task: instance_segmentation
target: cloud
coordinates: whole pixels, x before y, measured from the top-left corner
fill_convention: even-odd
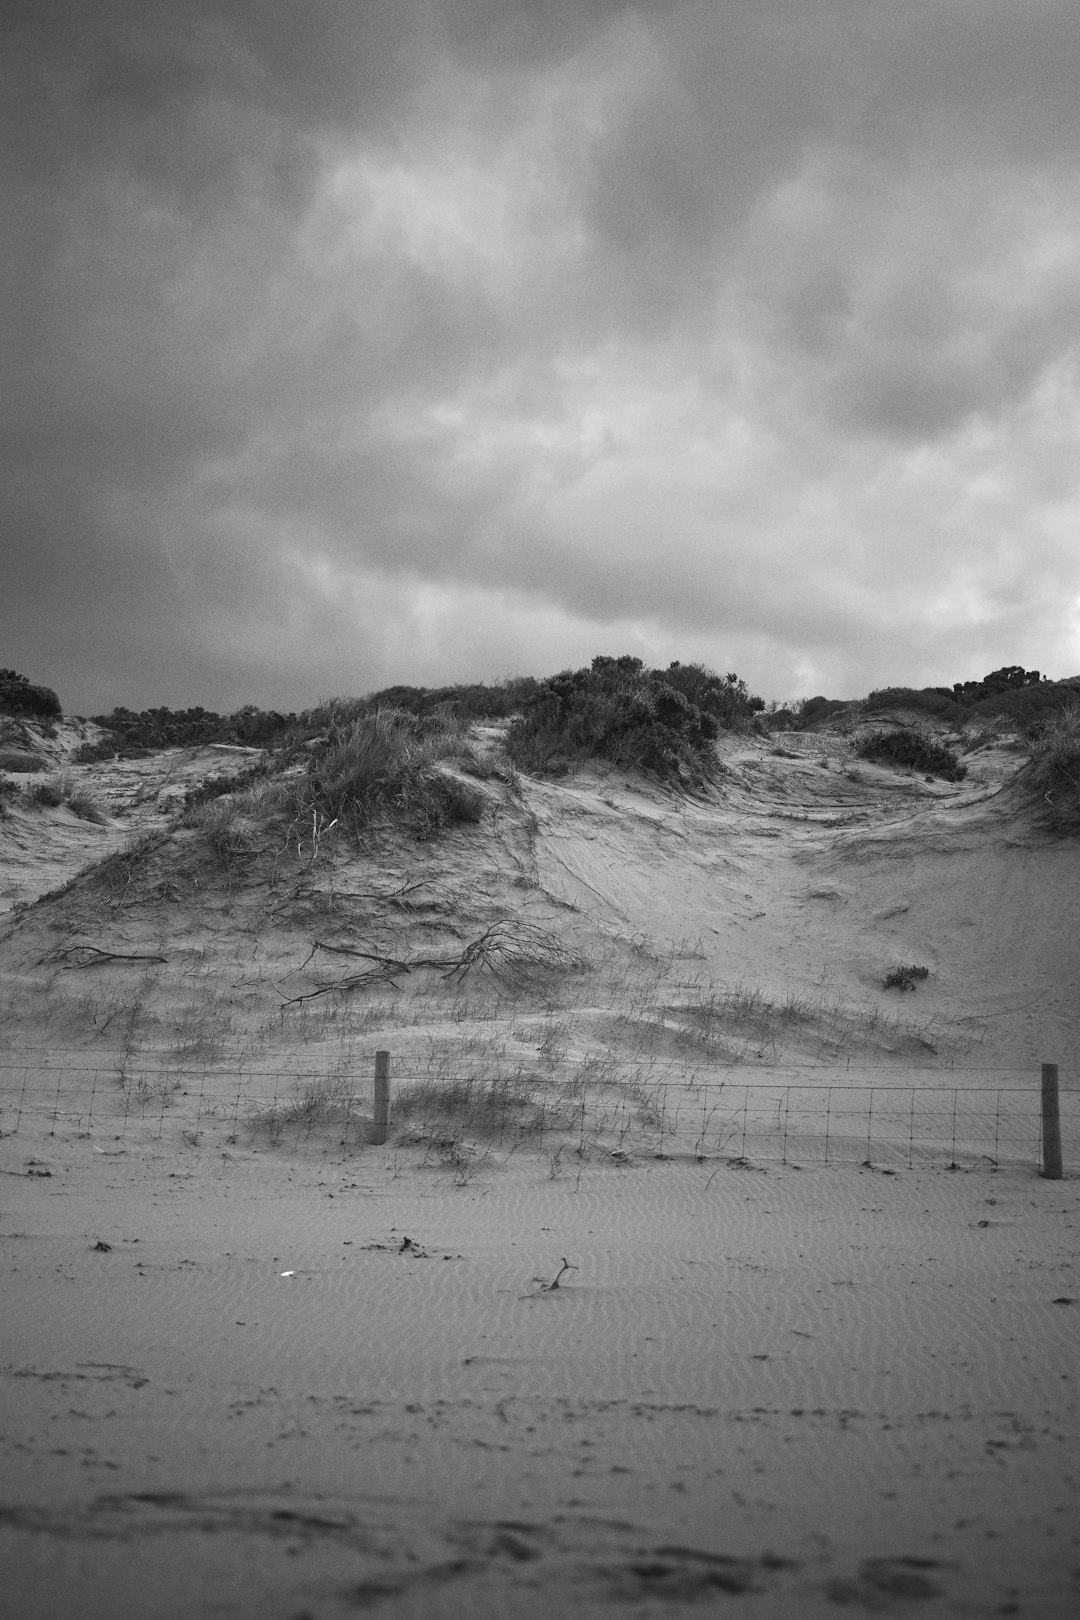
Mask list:
[[[2,73],[0,292],[12,317],[0,326],[4,660],[58,686],[70,708],[123,702],[306,703],[328,691],[546,669],[624,648],[655,659],[700,657],[779,697],[811,685],[851,694],[887,680],[954,680],[1014,660],[1065,674],[1080,669],[1078,519],[1080,122],[1070,78],[1080,27],[1073,5],[841,3],[665,4],[245,0],[39,4],[9,7]]]

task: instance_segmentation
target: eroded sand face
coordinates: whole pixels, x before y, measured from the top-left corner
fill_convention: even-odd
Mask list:
[[[1006,768],[992,759],[961,790],[899,778],[792,740],[791,759],[748,744],[711,800],[683,801],[610,773],[526,786],[522,803],[493,799],[490,818],[431,845],[336,857],[270,886],[261,868],[213,868],[188,832],[118,882],[87,881],[10,919],[0,939],[0,977],[9,1047],[0,1154],[0,1263],[3,1280],[0,1558],[11,1612],[29,1616],[429,1616],[716,1612],[773,1617],[858,1612],[1072,1616],[1080,1603],[1077,1180],[1042,1181],[1031,1149],[950,1171],[932,1152],[823,1166],[813,1153],[747,1159],[719,1136],[659,1138],[626,1075],[679,1085],[723,1072],[760,1084],[829,1060],[947,1088],[964,1071],[1037,1078],[1039,1058],[1054,1058],[1074,1085],[1079,922],[1074,849],[1040,839],[1002,791]],[[395,1052],[395,1074],[447,1074],[453,1060],[525,1072],[557,1100],[593,1060],[601,1099],[625,1089],[638,1110],[615,1144],[602,1134],[495,1143],[473,1169],[405,1123],[379,1148],[333,1126],[271,1139],[255,1118],[228,1112],[242,1058],[283,1093],[300,1072],[368,1071],[376,1045]],[[499,916],[521,917],[589,966],[510,995],[496,983],[406,981],[282,1008],[349,967],[342,944],[400,956],[459,948]],[[706,992],[734,986],[843,1004],[843,1014],[699,1029]],[[117,786],[106,827],[69,829],[109,850],[124,831],[166,828],[160,792],[198,768],[175,758],[163,773],[146,766],[138,807]],[[906,960],[931,970],[914,995],[883,997],[880,970]],[[101,1092],[97,1102],[62,1093],[65,1063]],[[372,901],[407,883],[409,904]]]

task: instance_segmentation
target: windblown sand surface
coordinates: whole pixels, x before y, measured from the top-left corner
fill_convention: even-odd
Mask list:
[[[0,1551],[7,1608],[20,1616],[438,1616],[712,1612],[760,1617],[853,1613],[1073,1616],[1080,1605],[1077,1096],[1078,891],[1076,846],[1046,841],[1007,786],[1016,756],[981,754],[959,789],[852,764],[839,739],[793,737],[782,755],[740,744],[716,793],[685,800],[605,772],[490,794],[485,822],[421,847],[386,841],[359,857],[342,849],[290,867],[264,849],[221,868],[190,831],[167,831],[170,793],[208,765],[178,754],[140,763],[141,799],[96,766],[107,823],[7,818],[0,839],[48,851],[47,888],[144,829],[159,841],[10,916],[0,935],[6,1050],[0,1082],[0,1261],[3,1271]],[[1038,1079],[1044,1059],[1062,1070],[1066,1179],[1038,1175]],[[510,1075],[515,1089],[500,1120],[403,1102],[461,1079],[485,1098]],[[457,959],[492,927],[516,949],[457,972],[411,965],[390,979],[345,985],[367,963]],[[370,1146],[371,1054],[394,1052],[396,1108],[386,1146]],[[928,967],[914,994],[882,991],[882,975],[901,962]],[[774,1101],[802,1088],[806,1119],[788,1129]],[[858,1094],[847,1135],[821,1114]],[[920,1110],[938,1094],[953,1133]],[[743,1093],[763,1100],[748,1131]]]

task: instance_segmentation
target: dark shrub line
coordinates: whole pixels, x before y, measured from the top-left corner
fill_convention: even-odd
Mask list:
[[[967,767],[960,764],[955,753],[944,746],[917,732],[906,730],[869,732],[859,741],[857,752],[861,757],[893,765],[906,766],[956,782],[962,781],[967,775]]]

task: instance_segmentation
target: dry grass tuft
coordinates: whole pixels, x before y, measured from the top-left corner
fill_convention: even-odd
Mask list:
[[[1029,762],[1020,772],[1020,780],[1040,803],[1040,811],[1045,824],[1056,833],[1063,836],[1080,834],[1080,700],[1066,703],[1037,730],[1032,742]]]

